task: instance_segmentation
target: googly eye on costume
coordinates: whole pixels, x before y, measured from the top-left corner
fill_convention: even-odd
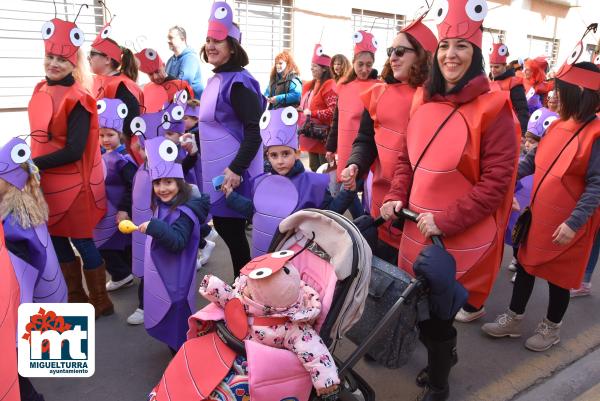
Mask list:
[[[55,26],[53,22],[49,21],[47,21],[42,27],[41,32],[42,34],[42,38],[45,40],[51,38],[55,31]]]
[[[577,61],[580,57],[583,52],[583,46],[581,42],[579,42],[570,54],[566,61],[569,65],[576,63]]]
[[[31,153],[30,147],[23,143],[21,143],[14,146],[11,150],[11,158],[14,163],[19,164],[23,163],[30,159]]]
[[[183,104],[187,103],[188,99],[188,95],[186,90],[182,90],[175,93],[174,98],[174,102],[181,103],[179,104]]]
[[[322,47],[320,45],[316,50],[315,52],[317,56],[322,56],[324,53],[324,51]]]
[[[130,125],[131,131],[135,134],[142,133],[140,134],[145,134],[146,132],[146,124],[143,118],[138,116],[131,121]]]
[[[376,49],[378,48],[378,44],[377,40],[373,37],[372,39],[372,43],[373,45]]]
[[[508,54],[508,50],[507,46],[503,45],[500,45],[498,49],[498,54],[501,56],[506,56]]]
[[[599,65],[600,65],[600,54],[598,55],[594,58],[594,64]]]
[[[168,112],[164,112],[161,119],[162,122],[161,125],[164,129],[169,129],[171,126],[169,113]]]
[[[483,21],[487,14],[488,9],[486,0],[469,0],[465,6],[465,11],[468,17],[472,20],[478,22]]]
[[[100,34],[100,37],[103,39],[105,39],[109,37],[111,33],[112,29],[113,28],[109,25],[107,26],[106,26]]]
[[[145,54],[145,55],[148,59],[152,61],[156,59],[157,55],[157,53],[155,50],[151,49],[146,49]]]
[[[540,109],[538,109],[531,114],[530,121],[534,122],[540,119],[540,118],[542,114],[542,110]]]
[[[269,268],[265,267],[261,267],[261,268],[254,269],[253,271],[249,273],[248,277],[251,279],[260,279],[268,277],[272,274],[272,270]]]
[[[117,114],[118,114],[120,118],[124,119],[128,114],[128,109],[126,105],[127,104],[119,104],[117,107]]]
[[[559,117],[553,116],[549,116],[551,117],[546,118],[546,120],[544,120],[543,125],[542,123],[544,129],[546,129]]]
[[[77,47],[79,47],[83,44],[85,39],[84,34],[82,30],[76,27],[75,27],[71,29],[70,34],[70,40],[73,45]]]
[[[287,258],[294,255],[294,251],[288,250],[282,250],[284,251],[280,251],[272,253],[271,254],[270,256],[277,259],[280,258]]]
[[[259,128],[265,130],[269,125],[271,117],[270,112],[269,110],[266,110],[261,117],[259,123]]]
[[[358,43],[362,42],[363,38],[363,36],[361,32],[355,32],[353,35],[353,39],[354,43]]]
[[[286,125],[290,126],[295,124],[298,120],[298,112],[294,107],[288,106],[282,112],[281,117],[281,121]]]
[[[101,99],[96,102],[97,104],[97,112],[98,114],[102,114],[105,110],[106,111],[107,106],[105,101]]]
[[[172,109],[171,114],[172,120],[179,121],[183,119],[184,114],[184,110],[182,106],[178,105]]]
[[[172,141],[168,140],[164,140],[159,146],[158,152],[161,158],[166,161],[170,162],[175,160],[178,154],[177,148],[176,146]]]
[[[226,18],[228,13],[228,10],[224,7],[220,7],[216,9],[214,13],[214,17],[220,20]]]
[[[440,0],[439,2],[434,9],[434,23],[437,25],[443,22],[447,15],[449,10],[449,5],[447,0]]]

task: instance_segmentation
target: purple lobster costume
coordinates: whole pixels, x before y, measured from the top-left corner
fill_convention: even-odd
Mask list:
[[[202,179],[202,192],[209,194],[211,203],[211,212],[212,216],[242,218],[242,215],[228,207],[223,193],[214,189],[212,179],[223,174],[225,170],[235,158],[242,142],[244,129],[240,120],[235,117],[235,113],[231,105],[230,94],[232,87],[235,83],[241,83],[247,88],[255,92],[261,103],[262,110],[266,109],[266,101],[260,90],[260,86],[250,73],[243,69],[236,72],[219,72],[209,79],[202,95],[199,115]],[[212,7],[209,22],[208,36],[222,41],[228,36],[240,42],[241,34],[238,28],[233,25],[233,13],[229,5],[224,2],[215,2]],[[242,175],[242,183],[235,191],[249,198],[251,191],[251,180],[263,172],[263,160],[262,153],[259,150],[247,169]]]
[[[9,251],[9,255],[20,287],[20,303],[42,302],[59,303],[67,302],[67,288],[46,225],[42,224],[34,227],[23,228],[13,216],[9,214],[3,221],[4,234],[7,243],[25,242],[27,246],[27,253],[30,259],[26,261]],[[0,149],[0,178],[21,190],[25,187],[29,174],[21,167],[22,163],[28,162],[34,168],[30,159],[31,152],[27,144],[21,138],[13,138]]]
[[[509,221],[505,235],[505,243],[512,246],[512,241],[511,234],[518,217],[525,207],[529,206],[531,198],[531,193],[533,186],[533,175],[532,175],[521,178],[517,183],[515,187],[515,196],[521,208],[521,211],[512,211],[510,216]],[[527,133],[533,135],[539,139],[541,139],[552,122],[558,119],[558,114],[549,110],[549,109],[542,107],[533,112],[533,113],[530,117],[527,128]]]
[[[118,206],[125,192],[125,185],[119,173],[128,163],[136,164],[130,155],[124,155],[117,151],[105,152],[102,156],[105,174],[105,184],[107,200],[107,210],[105,215],[94,230],[94,241],[98,249],[123,250],[131,244],[131,238],[123,234],[118,230],[116,220],[116,215],[118,211]],[[119,99],[111,99],[105,98],[97,101],[100,128],[110,128],[120,133],[123,132],[123,124],[128,112],[127,106]]]
[[[151,204],[152,190],[152,181],[147,167],[147,163],[140,165],[133,181],[132,188],[132,221],[137,225],[149,220],[152,216]],[[156,137],[163,133],[162,127],[165,111],[160,111],[153,113],[147,113],[134,118],[131,122],[131,131],[139,137],[139,144],[143,149],[145,146],[145,141]],[[132,271],[135,276],[139,277],[143,277],[144,267],[144,260],[146,236],[138,231],[134,231],[132,235]]]
[[[195,212],[185,205],[180,205],[173,209],[167,204],[157,201],[158,205],[152,216],[152,220],[156,219],[171,225],[183,214],[190,218],[194,224],[190,239],[182,252],[173,252],[167,249],[150,235],[146,236],[144,271],[144,325],[149,334],[176,350],[185,341],[188,328],[187,320],[196,309],[195,298],[196,291],[195,280],[196,255],[200,239],[200,221]],[[162,137],[158,137],[145,141],[147,164],[151,181],[163,178],[183,178],[182,166],[175,161],[178,153],[177,147],[173,142]]]
[[[298,210],[312,207],[319,208],[323,201],[326,190],[329,184],[329,175],[305,172],[289,177],[269,173],[261,175],[254,180],[253,197],[253,203],[255,211],[253,218],[252,249],[252,257],[267,253],[273,237],[281,220]],[[265,111],[260,120],[261,137],[264,145],[267,149],[272,146],[285,146],[298,150],[297,122],[298,118],[298,113],[295,108],[289,106],[285,108]]]

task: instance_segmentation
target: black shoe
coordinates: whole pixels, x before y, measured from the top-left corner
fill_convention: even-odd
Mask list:
[[[449,387],[447,386],[443,389],[436,389],[428,386],[417,396],[416,401],[446,401],[449,397]]]
[[[429,383],[429,377],[428,366],[427,366],[421,370],[416,377],[415,381],[418,387],[426,387]],[[456,349],[456,337],[450,340],[452,347],[452,367],[458,363],[458,359]],[[420,340],[425,344],[427,344],[426,347],[430,353],[429,342],[425,342],[423,338]]]

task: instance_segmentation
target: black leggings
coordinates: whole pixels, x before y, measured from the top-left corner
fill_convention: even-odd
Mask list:
[[[251,260],[250,249],[245,230],[246,220],[242,218],[226,217],[213,216],[214,227],[219,235],[227,245],[229,249],[233,266],[234,277],[238,276],[241,269]]]
[[[517,273],[514,285],[510,306],[510,310],[518,314],[523,314],[529,299],[532,293],[535,282],[535,276],[528,274],[520,264],[517,264]],[[560,323],[568,307],[570,299],[570,291],[548,281],[549,293],[549,301],[546,319],[554,323]]]
[[[421,338],[436,342],[441,342],[449,340],[456,337],[457,332],[453,325],[454,321],[454,318],[449,320],[443,320],[432,315],[430,319],[418,323]]]

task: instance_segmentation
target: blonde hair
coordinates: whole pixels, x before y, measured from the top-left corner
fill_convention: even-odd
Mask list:
[[[75,80],[88,91],[92,94],[93,82],[93,78],[90,72],[89,68],[89,64],[83,50],[80,47],[77,52],[77,64],[74,68],[73,73],[72,73]]]
[[[34,174],[29,174],[29,167],[27,163],[23,163],[20,167],[28,172],[29,176],[24,188],[20,190],[13,185],[7,182],[7,190],[0,203],[0,218],[4,219],[11,213],[16,221],[22,228],[28,228],[47,223],[48,217],[48,207],[41,190],[39,182]]]

